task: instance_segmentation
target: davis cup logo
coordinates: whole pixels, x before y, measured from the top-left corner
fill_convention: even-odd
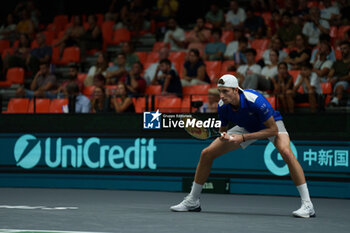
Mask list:
[[[17,140],[17,141],[14,148],[14,156],[18,166],[23,167],[21,168],[29,169],[34,167],[38,164],[41,157],[41,143],[37,138],[32,135],[27,134],[22,136]]]
[[[289,174],[289,172],[288,165],[284,163],[285,164],[281,167],[279,166],[274,162],[277,160],[282,161],[283,159],[282,157],[273,144],[270,141],[269,143],[266,147],[264,153],[264,160],[265,164],[269,171],[275,175],[279,176],[283,176]],[[296,148],[292,142],[290,142],[292,151],[296,158],[298,158],[298,156]],[[276,159],[272,159],[273,155],[274,150],[276,150],[277,152],[277,157]]]

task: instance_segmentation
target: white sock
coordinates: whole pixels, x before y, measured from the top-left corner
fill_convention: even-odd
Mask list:
[[[311,201],[310,198],[308,188],[307,189],[307,185],[305,182],[304,184],[297,186],[297,188],[301,197],[302,200],[305,201]]]
[[[190,194],[194,199],[198,199],[201,193],[203,185],[198,184],[194,182],[193,183]]]

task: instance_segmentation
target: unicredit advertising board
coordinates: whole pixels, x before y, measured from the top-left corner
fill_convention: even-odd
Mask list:
[[[202,149],[206,147],[212,140],[200,141],[192,139],[131,138],[124,138],[97,136],[46,134],[1,134],[0,139],[0,145],[1,151],[0,162],[2,179],[1,186],[11,186],[11,174],[38,174],[38,170],[43,174],[54,174],[58,171],[66,171],[66,174],[80,174],[80,170],[87,174],[102,175],[104,171],[117,175],[122,173],[132,176],[137,173],[145,176],[149,175],[153,176],[180,177],[193,175]],[[231,182],[247,175],[255,175],[248,178],[258,183],[271,179],[290,183],[289,179],[282,178],[289,174],[288,168],[277,151],[271,143],[266,140],[262,140],[255,143],[244,150],[240,149],[222,156],[214,161],[212,175],[231,178]],[[350,171],[349,162],[350,142],[318,141],[293,141],[291,146],[294,153],[297,157],[305,172],[307,177],[316,177],[315,182],[323,182],[321,177],[326,177],[325,181],[342,186],[341,197],[350,197],[348,175]],[[167,182],[161,189],[178,190],[171,187],[172,183]],[[23,176],[23,185],[27,182]]]

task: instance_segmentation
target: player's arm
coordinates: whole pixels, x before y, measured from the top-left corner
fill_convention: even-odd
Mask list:
[[[264,125],[267,127],[264,129],[256,132],[245,134],[244,134],[242,138],[244,137],[245,141],[255,139],[265,139],[269,137],[276,136],[277,136],[278,133],[278,129],[275,121],[272,115],[269,119],[264,122]]]
[[[226,134],[222,135],[224,136],[222,137],[231,142],[234,142],[238,144],[244,142],[244,141],[261,139],[265,139],[273,136],[277,136],[278,132],[278,129],[275,121],[272,115],[269,119],[264,122],[264,124],[266,127],[265,129],[255,132],[251,133],[241,134],[234,134],[230,135]]]

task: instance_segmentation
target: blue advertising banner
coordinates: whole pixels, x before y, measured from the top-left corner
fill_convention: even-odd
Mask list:
[[[182,177],[193,177],[201,150],[210,144],[210,141],[199,141],[192,139],[136,138],[117,138],[104,135],[96,136],[60,134],[0,134],[0,141],[1,154],[0,159],[1,177],[0,186],[29,186],[32,181],[34,186],[54,186],[56,181],[58,187],[82,187],[82,179],[86,187],[92,187],[129,189],[182,191]],[[286,185],[294,188],[288,176],[288,167],[272,144],[266,140],[262,140],[255,143],[244,150],[240,149],[229,153],[215,160],[211,173],[213,177],[230,178],[231,185],[230,193],[282,194],[293,195],[295,193],[285,192],[283,188],[279,190],[271,187],[282,187]],[[317,196],[333,196],[350,198],[350,188],[349,181],[350,175],[349,160],[350,142],[320,141],[293,141],[291,146],[294,153],[303,168],[308,179],[317,184]],[[337,186],[336,192],[327,191],[329,185]],[[99,180],[97,185],[95,179]],[[106,179],[101,183],[102,178]]]

